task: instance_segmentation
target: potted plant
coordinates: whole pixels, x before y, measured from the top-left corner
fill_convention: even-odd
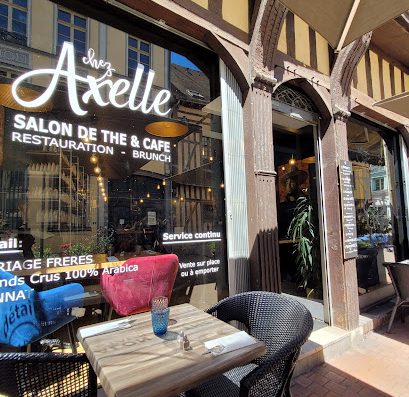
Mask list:
[[[92,244],[92,251],[95,263],[102,263],[107,261],[107,255],[108,249],[112,242],[113,238],[113,231],[106,227],[99,227],[97,231],[95,238]]]
[[[300,196],[297,200],[297,204],[294,210],[294,214],[288,229],[287,235],[293,242],[293,252],[297,267],[298,287],[304,289],[307,297],[315,295],[319,295],[317,289],[321,288],[321,269],[318,257],[318,250],[319,244],[315,228],[313,216],[313,207],[309,196]]]

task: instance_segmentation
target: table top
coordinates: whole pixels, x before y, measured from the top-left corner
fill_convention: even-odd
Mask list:
[[[223,373],[230,369],[247,363],[265,353],[266,348],[263,342],[258,341],[254,344],[237,350],[215,356],[211,354],[203,354],[206,350],[204,342],[213,339],[233,334],[239,330],[230,325],[189,304],[184,304],[170,307],[170,322],[167,333],[161,337],[155,336],[152,331],[150,311],[126,318],[132,326],[127,328],[81,338],[81,331],[89,327],[83,327],[78,330],[78,338],[108,397],[129,397],[133,396],[144,397],[170,397],[189,389],[216,375]],[[189,338],[191,349],[186,351],[180,350],[177,338],[178,332],[183,330]]]

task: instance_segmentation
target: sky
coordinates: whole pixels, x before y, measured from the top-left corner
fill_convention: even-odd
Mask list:
[[[189,60],[185,57],[179,54],[172,52],[171,53],[171,62],[172,64],[176,64],[185,67],[190,68],[194,70],[199,70],[199,68]]]

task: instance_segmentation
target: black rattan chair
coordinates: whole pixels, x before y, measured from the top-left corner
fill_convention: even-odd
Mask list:
[[[96,376],[85,354],[34,353],[0,353],[0,396],[11,397],[25,397],[29,396],[42,397],[61,396],[68,397],[93,397],[97,395],[97,381]]]
[[[264,342],[267,348],[267,353],[246,366],[236,368],[193,389],[186,392],[186,396],[214,397],[257,396],[263,397],[290,396],[290,382],[301,347],[307,339],[313,329],[313,322],[310,312],[300,303],[288,297],[270,292],[248,292],[225,298],[207,311],[226,323],[235,320],[245,325],[249,334]]]
[[[409,306],[409,264],[399,263],[384,263],[384,265],[387,269],[391,279],[397,296],[396,299],[395,305],[392,312],[388,326],[387,332],[389,333],[395,317],[398,308],[401,307],[403,311],[403,306]],[[403,320],[403,313],[401,319]]]

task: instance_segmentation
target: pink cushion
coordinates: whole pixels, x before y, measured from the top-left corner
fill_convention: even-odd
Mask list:
[[[102,293],[108,302],[118,314],[124,316],[150,310],[152,298],[156,296],[165,296],[170,298],[178,269],[178,257],[172,254],[154,256],[131,258],[117,268],[117,274],[102,274],[100,279]]]

